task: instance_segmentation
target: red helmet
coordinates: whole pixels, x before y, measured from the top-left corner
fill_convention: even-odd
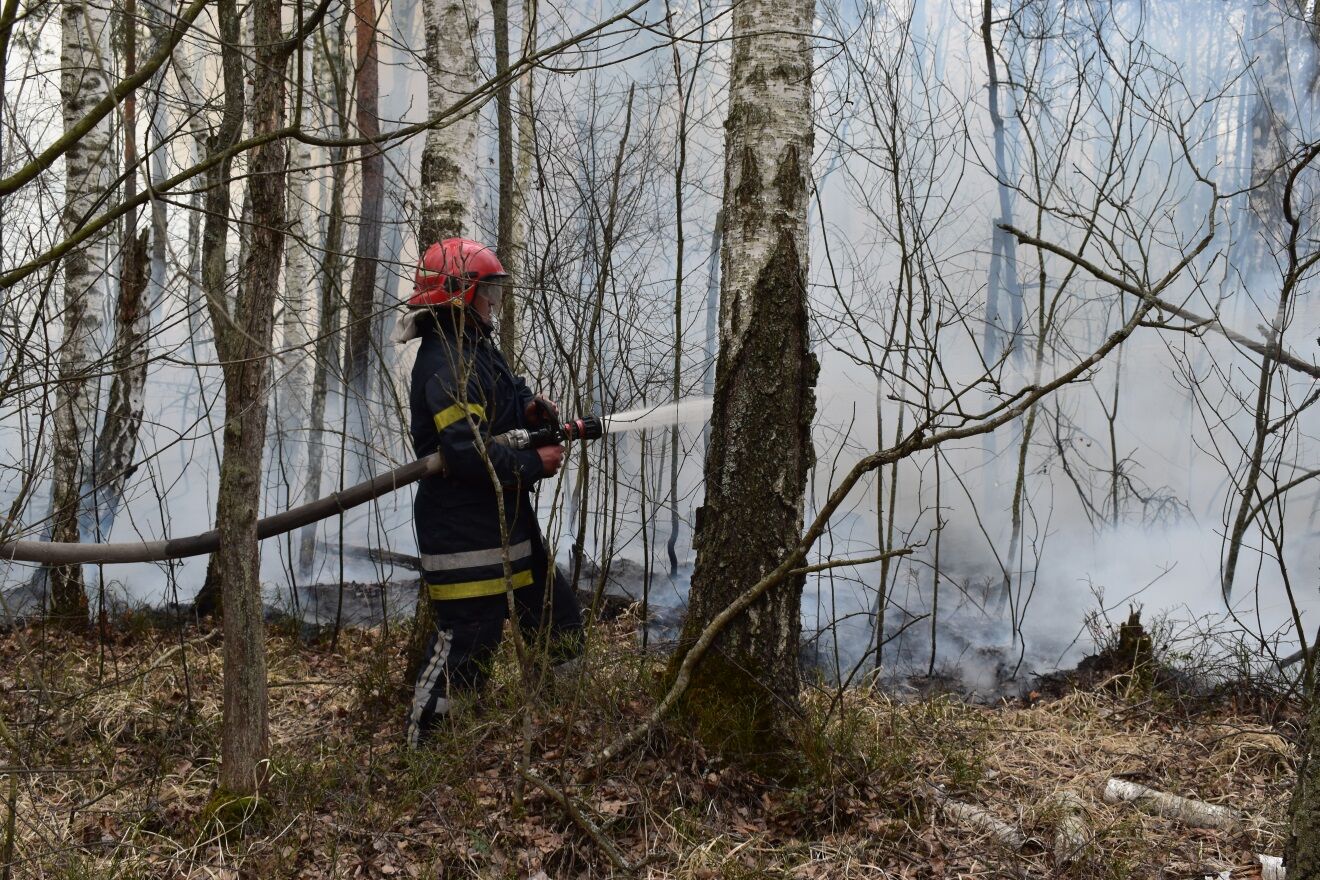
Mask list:
[[[473,240],[461,238],[450,238],[428,246],[416,271],[414,292],[407,302],[410,307],[445,305],[464,306],[470,304],[480,281],[507,275],[494,250]]]

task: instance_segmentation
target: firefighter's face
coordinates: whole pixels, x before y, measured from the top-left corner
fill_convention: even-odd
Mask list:
[[[477,287],[476,296],[485,299],[490,305],[492,311],[498,311],[501,304],[507,279],[503,278],[493,278],[480,281]]]

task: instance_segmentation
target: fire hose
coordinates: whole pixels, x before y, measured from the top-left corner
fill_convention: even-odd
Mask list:
[[[155,562],[203,555],[217,551],[220,546],[220,531],[213,529],[196,535],[155,541],[93,544],[69,542],[15,541],[0,543],[0,560],[41,563],[46,565],[105,564]],[[258,541],[276,536],[347,511],[427,477],[442,473],[445,465],[438,452],[324,497],[261,519],[257,524]],[[599,417],[587,416],[533,430],[517,429],[490,439],[519,450],[603,437],[604,427]]]

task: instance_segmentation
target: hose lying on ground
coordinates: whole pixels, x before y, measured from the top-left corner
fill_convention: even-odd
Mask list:
[[[16,541],[0,543],[0,560],[31,562],[52,565],[153,562],[208,554],[219,549],[219,531],[211,530],[200,534],[157,541],[95,544],[34,541]],[[273,537],[346,511],[424,478],[443,472],[443,462],[439,452],[330,495],[261,519],[257,525],[258,540]]]

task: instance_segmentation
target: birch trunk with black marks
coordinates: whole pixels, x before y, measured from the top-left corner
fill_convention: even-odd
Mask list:
[[[261,494],[261,473],[267,423],[272,329],[283,247],[285,207],[285,143],[278,137],[256,148],[251,155],[248,193],[253,225],[246,259],[241,263],[238,294],[229,313],[215,316],[217,350],[223,365],[225,392],[225,431],[216,519],[221,543],[216,557],[223,600],[224,684],[220,787],[239,796],[253,793],[263,781],[268,750],[267,687],[257,525]],[[284,48],[282,44],[280,0],[254,0],[251,8],[255,48],[249,121],[254,138],[282,128],[285,112]]]
[[[716,615],[776,567],[801,536],[805,484],[813,459],[811,432],[817,363],[809,348],[806,284],[808,181],[811,156],[812,0],[750,0],[735,7],[726,148],[720,337],[709,451],[705,467],[706,497],[696,519],[696,560],[688,616],[669,671],[675,675],[686,652]],[[678,709],[704,743],[751,763],[791,747],[792,736],[786,722],[800,694],[798,664],[802,576],[798,574],[770,590],[730,624],[696,666]]]
[[[497,230],[496,251],[502,260],[509,260],[512,266],[516,198],[513,102],[511,83],[505,80],[496,89],[497,143],[499,193],[497,212]],[[506,77],[509,65],[509,0],[491,0],[493,26],[495,70],[498,77]],[[517,302],[511,291],[507,291],[501,300],[499,329],[500,347],[511,364],[518,364]]]
[[[83,484],[91,472],[100,383],[93,378],[106,305],[109,258],[109,229],[88,238],[64,258],[63,338],[59,352],[59,382],[56,389],[52,497],[52,541],[74,542],[80,539],[79,517]],[[62,45],[60,85],[64,127],[71,130],[111,87],[106,68],[109,57],[110,27],[108,6],[83,0],[64,0],[62,7]],[[112,182],[111,115],[104,116],[65,152],[65,201],[62,220],[65,234],[70,236],[91,216],[96,213]],[[76,627],[86,625],[87,605],[81,566],[54,568],[50,574],[50,614],[54,621]]]
[[[533,102],[534,91],[533,70],[529,69],[518,80],[517,156],[512,192],[510,241],[506,252],[502,251],[500,255],[507,269],[515,274],[516,289],[506,293],[506,301],[513,300],[514,306],[504,306],[503,323],[513,328],[511,332],[515,337],[518,332],[518,300],[511,294],[526,290],[533,271],[526,253],[529,230],[526,210],[536,149]],[[522,57],[530,57],[537,49],[537,0],[524,0],[522,7],[523,23]],[[511,355],[511,363],[516,371],[522,372],[521,350],[515,350]]]
[[[144,405],[150,313],[147,298],[149,262],[148,230],[138,234],[138,210],[126,214],[120,248],[119,287],[114,319],[115,341],[111,362],[111,384],[90,479],[84,479],[85,495],[91,499],[90,514],[94,519],[96,540],[102,540],[111,530],[126,481],[131,476]],[[137,194],[137,92],[130,92],[123,103],[123,136],[124,200],[131,201]],[[123,15],[123,42],[124,76],[132,76],[136,71],[136,0],[125,0]]]
[[[472,209],[476,155],[476,118],[474,112],[445,120],[440,126],[428,130],[422,154],[421,169],[422,200],[418,239],[420,252],[430,244],[449,237],[472,237]],[[477,68],[475,54],[477,11],[465,0],[425,0],[428,115],[435,119],[455,103],[476,90]]]
[[[302,500],[295,492],[296,475],[306,459],[309,400],[313,381],[311,351],[312,323],[315,313],[312,296],[314,282],[312,253],[317,236],[317,211],[311,201],[314,156],[311,145],[295,140],[291,147],[287,187],[286,215],[289,229],[285,244],[281,329],[284,353],[281,357],[282,374],[277,388],[280,417],[278,425],[281,455],[291,474],[288,480],[288,507]],[[302,93],[295,96],[292,109],[304,126],[310,128],[312,119],[309,105],[316,93],[311,80],[311,53],[298,53],[291,67],[295,76],[295,88]]]
[[[143,416],[150,327],[150,306],[147,300],[149,276],[149,233],[144,230],[135,237],[126,232],[121,253],[120,287],[115,314],[115,346],[110,365],[112,380],[96,454],[91,491],[93,514],[97,517],[96,534],[99,540],[109,534],[122,498],[124,485],[134,470],[133,459]]]

